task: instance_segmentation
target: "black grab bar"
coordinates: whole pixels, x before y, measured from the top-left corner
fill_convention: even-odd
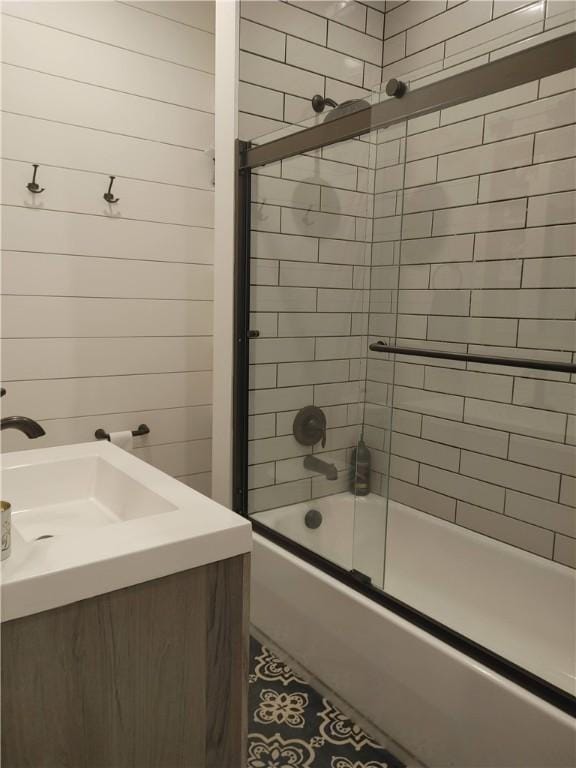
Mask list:
[[[378,341],[369,345],[369,349],[374,352],[399,354],[400,355],[415,356],[458,361],[531,369],[554,372],[576,373],[576,364],[539,360],[475,354],[438,351],[437,350],[407,347],[388,344],[382,341]]]

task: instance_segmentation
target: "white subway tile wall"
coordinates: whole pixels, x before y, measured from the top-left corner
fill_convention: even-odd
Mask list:
[[[351,141],[261,169],[253,179],[252,260],[252,324],[261,336],[251,341],[251,360],[260,370],[253,372],[251,399],[251,511],[257,511],[343,490],[347,485],[349,454],[360,433],[363,413],[371,244],[369,225],[372,216],[375,146],[368,141]],[[338,100],[368,96],[370,87],[381,81],[384,12],[361,2],[295,2],[245,2],[241,3],[240,137],[247,140],[315,117],[310,101],[316,93]],[[339,481],[328,481],[303,467],[303,457],[313,449],[298,445],[291,432],[296,410],[311,403],[322,407],[328,418],[326,445],[313,448],[339,468]]]
[[[391,309],[370,315],[370,341],[388,337],[409,346],[574,362],[576,358],[576,125],[576,71],[569,71],[411,121],[402,137],[383,132],[379,139],[375,189],[398,195],[396,210],[375,207],[374,240],[386,240],[394,267],[377,268],[373,252],[371,275],[371,310],[383,289],[392,292]],[[375,458],[374,486],[384,495],[477,532],[572,567],[576,566],[576,457],[575,442],[576,376],[407,357],[397,359],[423,371],[421,375],[396,373],[391,403],[378,388],[393,378],[371,363],[382,355],[368,353],[365,417]],[[484,53],[486,61],[519,48],[508,45],[534,34],[531,45],[543,40],[545,3],[493,2],[437,3],[412,0],[386,11],[383,80],[391,76],[406,77],[414,87],[451,74],[450,66]],[[558,35],[574,30],[574,16],[560,16],[570,3],[559,3],[554,16],[548,6],[546,28]],[[414,212],[430,218],[419,223],[429,231],[415,238],[405,224]],[[386,415],[394,404],[389,471]]]
[[[33,445],[15,431],[3,432],[3,451],[90,441],[99,426],[111,431],[133,429],[145,421],[151,434],[137,440],[136,454],[203,492],[210,494],[212,370],[212,167],[205,151],[213,145],[214,5],[209,2],[151,3],[3,3],[3,155],[2,380],[8,392],[3,404],[6,413],[23,413],[41,421],[48,435]],[[46,191],[36,196],[26,190],[34,163],[40,163],[38,180]],[[109,174],[115,174],[116,205],[103,202]],[[268,98],[267,109],[273,111],[276,104]]]
[[[384,17],[383,10],[355,0],[345,3],[328,0],[289,1],[265,0],[242,0],[240,30],[240,139],[250,140],[290,125],[301,123],[317,116],[310,103],[316,93],[340,101],[368,96],[371,88],[381,83]],[[352,186],[338,184],[340,188],[357,189],[355,180]],[[288,163],[285,178],[300,178],[287,174]],[[328,150],[325,157],[331,157]]]
[[[419,358],[397,358],[396,366],[376,353],[367,353],[367,341],[390,337],[405,345],[572,362],[576,353],[575,72],[569,72],[459,105],[354,141],[329,147],[257,172],[254,183],[253,256],[261,259],[253,291],[254,326],[262,337],[251,342],[253,363],[263,366],[259,387],[251,393],[253,477],[252,512],[344,490],[351,448],[363,428],[373,459],[372,490],[480,533],[570,566],[576,562],[575,376]],[[309,99],[317,92],[338,99],[366,96],[372,68],[382,65],[382,81],[394,76],[409,80],[413,88],[572,30],[575,20],[540,3],[481,0],[456,3],[412,0],[393,4],[349,3],[344,12],[333,2],[289,2],[276,19],[269,3],[243,3],[244,51],[254,56],[240,74],[246,85],[268,89],[268,96],[250,88],[241,107],[254,122],[244,122],[246,139],[313,117]],[[298,408],[313,403],[325,408],[329,430],[326,458],[341,470],[338,482],[317,481],[302,466],[309,447],[289,456],[277,455],[271,438],[284,437],[295,451],[292,424]],[[382,61],[375,59],[382,18],[385,9]],[[280,80],[270,73],[278,61]]]
[[[279,207],[279,217],[264,222],[256,216],[252,221],[251,282],[252,328],[261,334],[250,341],[252,368],[250,410],[250,479],[249,510],[255,512],[347,489],[351,450],[360,435],[363,417],[366,374],[367,333],[370,296],[371,219],[373,210],[373,180],[367,182],[365,176],[375,165],[376,144],[357,140],[332,146],[310,155],[291,158],[253,175],[252,196],[256,210],[271,204]],[[299,409],[307,405],[319,405],[327,415],[326,445],[302,446],[293,436],[293,421]],[[313,451],[338,468],[338,480],[330,480],[304,467],[304,457]],[[386,311],[390,311],[390,291],[382,291],[379,301]],[[278,177],[268,176],[269,170],[280,173]]]

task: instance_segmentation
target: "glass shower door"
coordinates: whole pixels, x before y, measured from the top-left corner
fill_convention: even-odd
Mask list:
[[[368,577],[374,586],[384,589],[386,531],[387,525],[391,459],[390,446],[393,427],[393,395],[397,368],[393,356],[371,351],[369,346],[379,341],[395,344],[397,330],[399,270],[400,251],[403,227],[403,194],[405,170],[405,146],[406,120],[391,127],[373,131],[371,135],[375,153],[372,241],[370,252],[370,266],[366,273],[366,286],[368,293],[368,312],[366,320],[366,375],[364,395],[362,438],[365,449],[359,450],[356,471],[361,480],[366,472],[366,459],[370,465],[368,490],[361,482],[356,490],[354,540],[354,569],[360,576]]]
[[[370,284],[369,347],[379,340],[399,347],[391,363],[389,354],[369,348],[364,427],[375,460],[373,493],[377,493],[379,461],[389,461],[381,507],[387,505],[385,546],[382,552],[383,591],[554,685],[574,693],[576,525],[576,380],[573,371],[576,349],[576,212],[575,75],[573,70],[410,120],[398,142],[405,147],[405,159],[376,170],[375,196],[395,194],[397,208],[379,221],[376,206]],[[358,546],[354,567],[366,573],[366,553]],[[379,264],[383,241],[390,261]],[[398,300],[381,305],[385,290]],[[357,504],[356,529],[363,517]],[[378,419],[384,420],[389,429],[378,428]]]
[[[365,399],[376,144],[375,135],[371,134],[262,167],[253,174],[251,237],[251,313],[249,423],[249,515],[260,522],[348,571],[354,569],[356,473],[352,456],[363,433]],[[383,550],[383,530],[379,550]]]

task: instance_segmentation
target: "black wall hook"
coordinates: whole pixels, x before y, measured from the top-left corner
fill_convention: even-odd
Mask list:
[[[42,192],[46,189],[40,187],[36,180],[37,171],[39,166],[38,164],[33,164],[33,176],[31,181],[27,185],[27,189],[31,192],[37,194]]]
[[[107,192],[103,196],[106,202],[111,203],[117,203],[119,200],[119,198],[114,198],[112,193],[112,189],[113,183],[116,177],[114,176],[110,176],[110,181],[109,186]]]

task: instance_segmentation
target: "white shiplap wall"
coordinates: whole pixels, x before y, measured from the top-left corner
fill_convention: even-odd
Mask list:
[[[203,491],[210,491],[213,169],[205,151],[213,145],[214,51],[214,4],[209,2],[7,2],[2,5],[3,87],[2,380],[8,391],[2,406],[5,414],[23,413],[42,422],[48,435],[32,444],[16,432],[3,432],[4,451],[92,440],[95,429],[122,430],[147,422],[151,435],[138,440],[137,455]],[[38,180],[46,191],[36,196],[26,190],[33,163],[40,163]],[[114,190],[120,202],[111,206],[102,199],[110,174],[116,175]]]

